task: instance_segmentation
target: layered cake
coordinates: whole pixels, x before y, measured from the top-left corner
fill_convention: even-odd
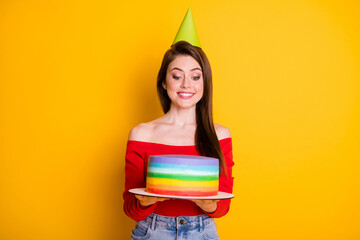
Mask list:
[[[157,155],[149,157],[146,182],[146,192],[165,195],[188,196],[214,196],[218,194],[219,178],[219,160],[215,158],[187,155]]]

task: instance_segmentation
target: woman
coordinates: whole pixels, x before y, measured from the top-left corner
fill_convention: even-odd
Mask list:
[[[145,178],[148,155],[173,154],[200,155],[218,158],[220,163],[219,191],[231,193],[233,184],[231,167],[233,167],[231,137],[230,132],[227,128],[217,124],[213,125],[212,114],[212,76],[209,62],[203,50],[184,41],[178,41],[165,54],[157,79],[157,89],[161,104],[165,115],[148,123],[142,123],[131,130],[127,147],[125,168],[126,174],[124,197],[124,210],[127,215],[138,222],[132,233],[132,239],[181,239],[185,237],[192,239],[219,239],[213,218],[222,217],[229,211],[230,200],[191,200],[168,199],[135,195],[127,191],[132,188],[146,187]]]

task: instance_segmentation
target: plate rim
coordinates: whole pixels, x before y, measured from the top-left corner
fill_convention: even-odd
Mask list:
[[[151,193],[145,191],[145,188],[133,188],[128,190],[130,193],[144,196],[148,196],[166,198],[176,199],[193,200],[214,200],[231,199],[235,197],[235,195],[231,193],[228,193],[219,191],[217,196],[185,196],[167,195]]]

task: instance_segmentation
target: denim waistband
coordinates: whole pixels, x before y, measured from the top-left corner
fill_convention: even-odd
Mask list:
[[[201,230],[205,227],[204,226],[214,221],[214,219],[205,214],[194,216],[186,216],[172,217],[164,216],[153,213],[147,217],[144,221],[150,224],[153,230],[158,227],[165,228],[177,228],[175,229],[184,228],[199,228],[201,232]]]

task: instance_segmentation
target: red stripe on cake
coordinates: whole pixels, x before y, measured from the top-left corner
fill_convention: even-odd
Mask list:
[[[146,191],[150,193],[165,195],[184,196],[214,196],[218,195],[218,191],[210,191],[206,192],[202,191],[180,191],[164,190],[158,189],[146,188]]]
[[[208,186],[204,187],[200,186],[179,186],[169,185],[155,184],[147,183],[147,189],[159,190],[163,190],[168,191],[168,190],[175,191],[180,191],[184,192],[186,191],[203,192],[213,192],[218,190],[218,186]]]

